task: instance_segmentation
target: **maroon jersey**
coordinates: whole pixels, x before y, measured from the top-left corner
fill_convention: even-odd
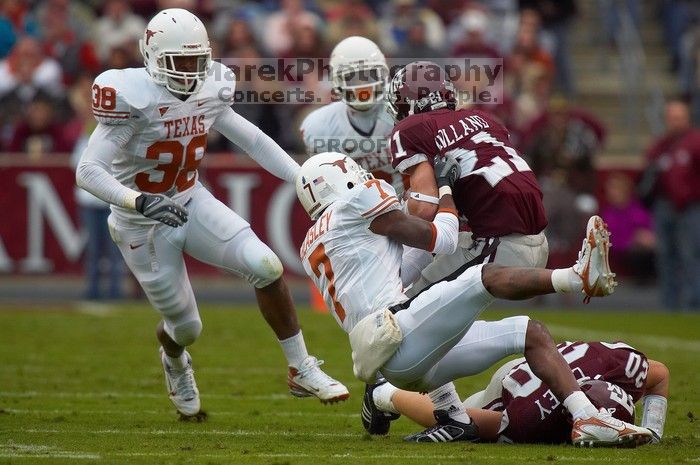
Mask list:
[[[435,156],[449,153],[460,162],[462,174],[454,189],[454,200],[458,210],[468,221],[470,228],[476,237],[493,237],[517,233],[527,235],[540,233],[547,224],[540,188],[530,168],[515,149],[510,146],[508,130],[493,115],[476,109],[451,110],[445,109],[411,115],[400,121],[394,128],[391,138],[392,165],[401,172],[424,161],[432,162]]]
[[[504,415],[499,433],[499,441],[522,443],[562,443],[570,441],[571,429],[571,417],[547,386],[533,374],[528,364],[523,362],[512,369],[503,379],[502,397],[492,403],[492,409],[503,411]],[[623,343],[587,342],[559,343],[558,349],[568,363],[579,383],[586,380],[595,379],[606,381],[621,388],[624,392],[611,392],[611,398],[618,400],[619,407],[627,410],[626,415],[634,416],[634,403],[642,397],[649,367],[646,356],[641,352]]]

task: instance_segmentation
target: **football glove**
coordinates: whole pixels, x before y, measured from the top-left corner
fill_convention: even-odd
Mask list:
[[[161,194],[142,194],[136,198],[135,204],[136,210],[147,217],[158,221],[172,227],[179,227],[188,221],[188,212],[186,208],[174,202],[168,197]]]
[[[460,178],[461,172],[461,168],[458,161],[450,155],[443,156],[436,156],[434,162],[434,171],[438,189],[439,188],[446,186],[453,188],[456,181]]]

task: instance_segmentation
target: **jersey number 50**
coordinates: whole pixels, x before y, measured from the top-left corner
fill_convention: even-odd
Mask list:
[[[192,138],[185,148],[182,143],[176,140],[159,141],[149,146],[146,152],[146,158],[152,160],[163,160],[163,162],[155,166],[152,170],[163,172],[161,177],[155,176],[152,171],[138,173],[135,178],[135,184],[142,192],[157,193],[164,193],[170,191],[174,186],[179,193],[186,190],[194,185],[196,178],[196,173],[206,147],[206,134],[202,134]]]

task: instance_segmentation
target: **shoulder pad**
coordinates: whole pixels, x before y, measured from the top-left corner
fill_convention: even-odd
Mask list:
[[[97,76],[92,87],[92,110],[97,122],[113,125],[126,124],[133,118],[138,117],[137,113],[148,106],[150,86],[157,85],[151,81],[143,68],[133,68],[121,70],[108,70]]]
[[[355,214],[362,218],[370,221],[376,217],[382,214],[395,209],[400,209],[400,204],[393,187],[383,180],[377,179],[372,179],[364,183],[365,184],[358,191],[348,202]]]
[[[235,99],[236,79],[236,75],[232,69],[216,61],[212,61],[207,77],[203,91],[209,94],[227,106],[233,105]]]
[[[340,140],[332,140],[343,136],[337,124],[338,104],[345,105],[341,102],[335,102],[323,106],[312,111],[305,117],[301,124],[300,129],[308,154],[311,155],[331,151],[339,151]],[[345,111],[343,107],[341,111]]]

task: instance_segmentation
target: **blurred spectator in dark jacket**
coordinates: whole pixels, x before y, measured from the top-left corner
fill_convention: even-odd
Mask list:
[[[408,29],[406,42],[396,53],[396,58],[411,58],[410,62],[416,59],[433,60],[444,58],[445,54],[442,50],[434,48],[427,43],[427,33],[425,25],[420,18],[417,18]]]
[[[668,308],[700,309],[700,130],[692,128],[688,103],[681,99],[673,99],[667,103],[665,110],[666,133],[652,145],[647,154],[648,165],[640,185],[640,192],[647,203],[652,206],[658,242],[658,275],[661,286],[662,302]]]
[[[84,270],[87,288],[84,292],[84,298],[88,300],[117,299],[122,296],[122,284],[124,269],[123,260],[118,249],[110,237],[107,218],[111,212],[108,204],[76,186],[75,197],[79,210],[81,226],[87,238],[84,260]],[[71,163],[75,168],[87,144],[90,135],[96,126],[96,122],[92,114],[91,91],[93,76],[86,74],[79,76],[69,92],[69,101],[75,116],[67,126],[66,132],[70,132],[76,140],[71,157]]]
[[[610,257],[613,269],[634,277],[639,284],[648,284],[654,274],[654,255],[656,242],[651,219],[651,215],[636,196],[633,179],[630,175],[623,173],[612,173],[606,178],[604,186],[605,194],[604,201],[606,205],[601,211],[601,215],[607,224],[614,244],[614,252]]]
[[[16,124],[10,141],[6,150],[12,152],[26,152],[33,155],[45,154],[53,152],[69,152],[72,148],[71,142],[66,140],[63,126],[57,120],[54,110],[55,100],[43,93],[38,93],[26,107],[23,120]]]
[[[601,123],[591,115],[579,109],[571,107],[563,97],[553,97],[545,112],[533,122],[524,134],[521,146],[532,169],[540,182],[544,196],[544,204],[549,224],[546,230],[551,250],[556,251],[568,251],[579,246],[580,230],[585,227],[588,217],[597,210],[597,203],[594,196],[595,184],[594,157],[603,143],[605,132]]]
[[[96,74],[102,69],[93,46],[87,39],[82,37],[78,30],[72,29],[70,20],[68,2],[54,0],[49,2],[43,10],[40,17],[41,31],[41,36],[45,53],[55,59],[60,63],[63,73],[63,80],[66,85],[71,85],[75,77],[84,72]]]
[[[134,14],[130,9],[129,2],[125,2],[120,0],[107,0],[103,6],[103,14],[96,22],[93,39],[99,59],[104,63],[108,60],[111,50],[116,47],[135,47],[139,39],[143,37],[146,22],[143,18]]]

